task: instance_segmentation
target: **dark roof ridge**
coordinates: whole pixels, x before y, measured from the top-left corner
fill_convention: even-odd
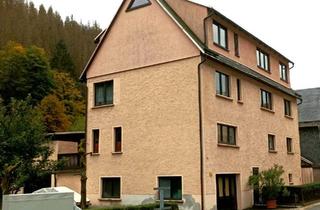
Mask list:
[[[320,89],[320,87],[315,87],[311,88],[300,89],[294,90],[296,91],[302,91],[311,90]]]

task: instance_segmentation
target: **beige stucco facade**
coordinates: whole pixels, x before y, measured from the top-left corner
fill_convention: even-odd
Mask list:
[[[231,68],[201,55],[200,50],[186,33],[164,9],[157,0],[151,0],[151,5],[130,11],[125,11],[130,2],[125,0],[109,30],[102,40],[85,74],[88,89],[87,126],[87,152],[93,152],[93,130],[99,129],[99,153],[87,156],[87,194],[93,205],[122,205],[148,203],[158,199],[156,192],[153,188],[158,186],[158,176],[182,176],[182,200],[178,202],[182,209],[200,209],[203,201],[203,209],[217,209],[217,197],[216,174],[236,174],[237,198],[237,209],[244,209],[253,205],[253,193],[247,182],[254,166],[262,170],[269,168],[275,164],[281,165],[285,168],[284,180],[288,184],[288,174],[292,174],[294,184],[301,184],[300,154],[296,98]],[[229,51],[219,49],[212,45],[212,24],[207,24],[208,47],[212,50],[240,63],[288,88],[290,84],[279,80],[278,61],[288,64],[286,59],[270,50],[271,73],[267,73],[257,68],[256,59],[257,42],[239,30],[240,56],[235,58],[231,38],[229,44]],[[203,20],[208,14],[208,9],[184,0],[174,1],[168,0],[169,5],[180,15],[200,39],[204,41]],[[95,107],[95,83],[113,80],[113,105]],[[101,181],[102,177],[121,177],[121,197],[116,199],[106,199],[101,197],[102,185]],[[236,126],[236,146],[219,145],[217,138],[217,123]],[[223,72],[230,77],[230,97],[216,96],[215,71]],[[261,108],[260,89],[264,89],[272,93],[273,107],[272,112]],[[122,127],[122,153],[114,153],[114,127]],[[283,99],[292,101],[292,117],[284,117]],[[268,133],[276,136],[276,152],[270,153],[268,149]],[[242,101],[237,100],[236,79],[241,79]],[[293,139],[293,154],[287,154],[286,137]],[[200,18],[194,21],[185,14],[192,9],[192,16]],[[224,23],[232,37],[234,26]],[[212,22],[213,18],[218,18],[214,16],[206,21]],[[204,189],[202,194],[201,188],[202,180]],[[198,101],[201,92],[201,103]],[[200,124],[200,114],[203,118]],[[198,71],[200,73],[200,87]]]
[[[59,187],[64,186],[69,188],[75,191],[76,192],[80,193],[80,170],[78,169],[63,169],[65,170],[56,171],[53,175],[52,173],[51,182],[51,187]],[[51,156],[50,157],[51,160],[58,160],[58,156],[60,155],[73,154],[78,154],[78,144],[77,142],[57,141],[53,141],[51,148],[52,148],[53,152]]]

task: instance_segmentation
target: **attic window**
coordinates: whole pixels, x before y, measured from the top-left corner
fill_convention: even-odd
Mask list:
[[[131,0],[131,1],[127,9],[127,11],[128,11],[140,8],[146,6],[151,5],[151,4],[150,0]]]

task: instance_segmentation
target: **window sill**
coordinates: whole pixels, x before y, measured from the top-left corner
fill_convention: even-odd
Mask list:
[[[227,147],[232,148],[239,149],[241,148],[237,145],[233,145],[229,144],[218,143],[218,145],[217,143],[218,147]]]
[[[100,153],[91,153],[91,156],[100,156]]]
[[[286,118],[292,120],[294,119],[292,116],[286,115],[285,116]]]
[[[237,103],[242,105],[243,104],[244,104],[243,100],[238,100]]]
[[[257,66],[258,68],[269,74],[271,74],[271,70],[269,69],[270,70],[264,69],[264,68],[259,66],[258,64]]]
[[[213,41],[214,46],[215,46],[228,52],[229,52],[229,49],[226,47],[224,47],[214,42]]]
[[[113,201],[118,202],[122,200],[121,198],[100,198],[97,200],[102,201]]]
[[[287,152],[288,155],[294,155],[294,152]]]
[[[269,150],[269,153],[275,154],[278,153],[276,150]]]
[[[275,111],[264,107],[260,107],[261,110],[269,112],[274,114],[275,112]]]
[[[225,99],[230,101],[234,101],[233,100],[231,97],[218,94],[216,94],[217,97]]]
[[[119,155],[123,154],[123,152],[112,152],[112,155]]]
[[[288,84],[289,84],[288,80],[287,80],[280,78],[280,80]]]
[[[175,203],[184,203],[184,200],[164,200],[164,202]],[[160,200],[155,200],[158,202],[160,202]]]
[[[114,107],[114,104],[108,104],[104,105],[101,105],[92,107],[92,109],[98,109],[108,107]]]

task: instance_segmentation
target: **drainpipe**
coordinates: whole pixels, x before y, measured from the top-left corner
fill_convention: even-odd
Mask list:
[[[201,65],[205,63],[207,59],[206,55],[203,60],[203,54],[202,56],[201,54],[202,61],[198,64],[198,93],[199,113],[199,123],[200,143],[200,178],[201,186],[200,184],[201,190],[201,210],[204,210],[205,198],[204,181],[205,177],[204,172],[204,148],[203,135],[202,110],[202,93],[201,89],[202,85],[201,80]]]
[[[205,160],[204,154],[205,146],[204,148],[203,131],[203,125],[202,118],[203,120],[202,109],[202,91],[201,72],[201,67],[207,60],[207,56],[201,54],[202,61],[198,64],[198,94],[199,114],[199,123],[200,143],[200,172],[201,192],[201,210],[204,210],[205,202],[205,180],[204,167],[205,169],[204,162],[204,158]],[[204,40],[206,48],[207,46],[207,36],[206,23],[209,18],[211,18],[214,13],[212,12],[203,20],[204,30]]]

